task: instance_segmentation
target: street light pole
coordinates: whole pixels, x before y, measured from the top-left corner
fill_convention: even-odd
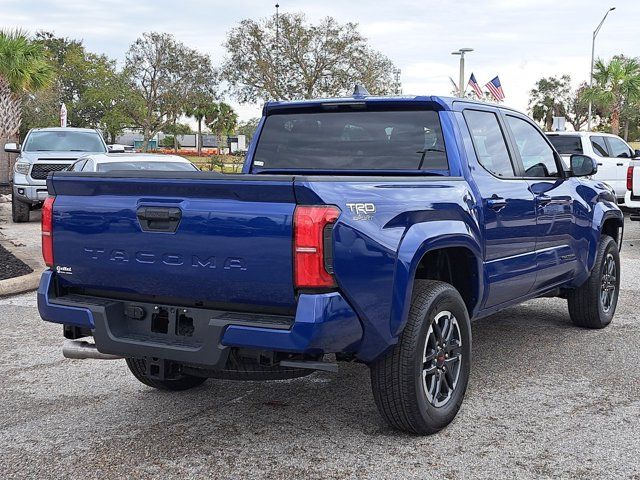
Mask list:
[[[464,61],[465,52],[466,53],[474,51],[474,49],[470,48],[462,48],[457,51],[452,52],[452,55],[460,55],[459,76],[458,93],[458,97],[463,97],[465,89],[464,80],[465,76],[464,71],[465,66]]]
[[[590,70],[590,78],[589,87],[591,91],[593,84],[594,55],[595,51],[595,41],[598,34],[602,26],[608,15],[612,11],[617,7],[611,7],[605,14],[601,21],[596,28],[593,33],[592,40],[591,65]],[[593,101],[589,100],[588,109],[588,122],[587,131],[591,131],[592,123],[592,102]]]

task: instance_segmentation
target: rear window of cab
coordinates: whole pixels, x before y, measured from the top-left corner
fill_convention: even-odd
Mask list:
[[[427,110],[410,110],[376,111],[354,111],[295,113],[281,113],[269,115],[266,119],[258,141],[253,159],[253,167],[262,170],[274,169],[285,170],[366,170],[385,171],[432,170],[445,171],[449,169],[441,125],[438,112]]]
[[[558,153],[562,155],[582,154],[583,152],[581,137],[578,135],[560,135],[548,134],[547,136],[549,140],[553,145]]]

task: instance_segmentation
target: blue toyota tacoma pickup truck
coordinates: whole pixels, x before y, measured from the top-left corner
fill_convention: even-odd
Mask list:
[[[379,97],[356,95],[347,98],[267,103],[241,175],[228,175],[200,172],[54,172],[48,178],[49,196],[43,208],[43,252],[49,269],[43,274],[37,297],[42,319],[63,325],[67,358],[124,358],[135,378],[152,387],[178,391],[198,386],[208,378],[239,379],[279,379],[336,369],[337,362],[358,361],[370,366],[373,397],[383,417],[395,428],[426,435],[446,427],[460,408],[469,379],[471,360],[471,321],[532,298],[548,296],[567,298],[570,317],[578,327],[603,328],[611,322],[618,298],[623,217],[608,185],[588,179],[598,168],[590,157],[573,155],[568,172],[546,137],[527,116],[500,106],[439,97]]]

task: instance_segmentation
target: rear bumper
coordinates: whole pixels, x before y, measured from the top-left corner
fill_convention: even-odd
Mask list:
[[[99,352],[128,357],[151,357],[223,369],[231,347],[282,352],[311,354],[334,353],[356,353],[363,334],[362,326],[355,312],[338,292],[300,295],[295,316],[287,317],[181,307],[143,302],[133,302],[107,298],[76,295],[56,296],[54,285],[55,273],[48,269],[43,273],[38,291],[38,307],[42,320],[91,330]],[[163,331],[158,331],[158,323],[153,322],[152,317],[157,308],[167,310],[168,318]],[[144,317],[137,320],[124,314],[133,306],[139,306],[144,312]],[[190,320],[185,331],[182,327],[181,313]]]

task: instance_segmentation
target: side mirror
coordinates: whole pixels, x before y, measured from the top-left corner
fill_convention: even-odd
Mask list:
[[[16,143],[6,143],[4,147],[4,151],[8,153],[20,153],[21,151],[20,145]]]
[[[108,145],[108,151],[111,153],[123,153],[125,152],[125,148],[124,145],[119,145],[115,144],[113,145]]]
[[[640,158],[640,150],[636,149],[634,152],[633,158]]]
[[[596,160],[588,156],[579,154],[573,154],[570,158],[570,162],[572,174],[577,177],[588,176],[596,174],[598,169]]]

